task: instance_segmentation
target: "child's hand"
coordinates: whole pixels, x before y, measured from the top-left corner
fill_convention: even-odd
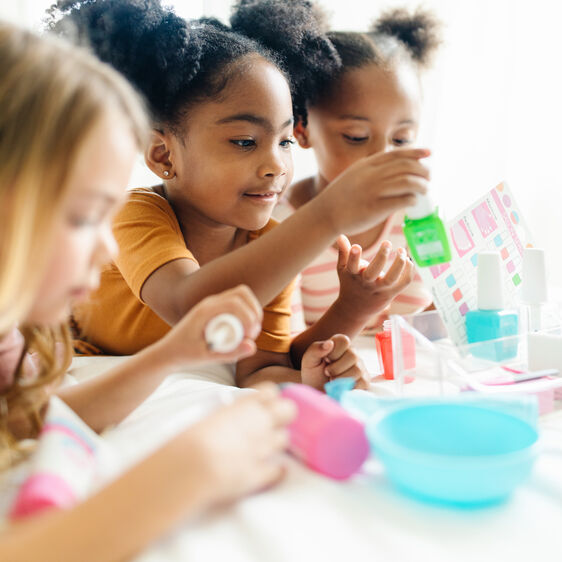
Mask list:
[[[263,310],[253,293],[247,286],[241,285],[234,288],[206,298],[192,308],[172,330],[156,344],[162,349],[166,364],[181,367],[187,364],[192,365],[213,362],[232,362],[254,354],[256,350],[254,339],[260,334]],[[243,326],[244,338],[236,349],[228,353],[220,353],[210,350],[206,342],[204,332],[207,324],[212,318],[223,313],[229,313],[237,317]]]
[[[279,389],[273,383],[264,383],[258,386],[258,392],[243,397],[216,412],[187,430],[179,438],[189,460],[185,469],[198,486],[198,491],[206,496],[206,503],[215,504],[234,500],[243,495],[260,490],[279,481],[285,472],[282,452],[288,447],[288,433],[286,427],[296,415],[296,408],[293,402],[279,397]]]
[[[356,388],[367,389],[370,379],[361,360],[350,344],[350,340],[346,335],[336,334],[329,339],[311,344],[303,356],[301,364],[301,377],[303,383],[323,391],[324,384],[337,377],[353,377],[356,382]]]
[[[384,153],[378,153],[359,160],[350,166],[317,196],[317,204],[323,201],[322,220],[330,221],[338,233],[356,234],[364,231],[384,221],[389,215],[398,210],[413,205],[416,200],[416,194],[425,194],[430,176],[428,168],[419,161],[430,155],[429,149],[400,149]]]
[[[351,245],[346,236],[342,235],[338,239],[338,247],[339,251],[337,268],[340,284],[340,290],[337,304],[347,314],[362,318],[366,322],[374,316],[382,314],[396,296],[413,280],[415,271],[412,261],[407,257],[406,251],[402,248],[398,249],[394,261],[386,273],[382,273],[392,249],[391,242],[383,241],[377,253],[370,263],[361,258],[362,250],[359,245]]]

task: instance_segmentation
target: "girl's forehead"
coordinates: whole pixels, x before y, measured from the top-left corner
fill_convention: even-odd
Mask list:
[[[405,62],[397,62],[385,67],[374,64],[370,64],[344,71],[330,90],[329,94],[320,100],[318,107],[332,112],[358,105],[374,106],[384,101],[391,103],[393,99],[398,103],[405,99],[412,103],[418,103],[421,99],[419,76],[413,66]]]
[[[216,100],[204,101],[193,106],[188,117],[188,122],[216,122],[224,120],[230,115],[245,114],[259,115],[269,118],[273,123],[284,122],[292,116],[292,103],[289,85],[285,77],[277,67],[269,62],[259,58],[246,64],[244,68],[232,75],[224,89]]]

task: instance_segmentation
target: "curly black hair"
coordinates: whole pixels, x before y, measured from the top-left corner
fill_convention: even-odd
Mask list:
[[[189,108],[200,101],[216,99],[239,70],[244,58],[251,55],[257,55],[277,66],[288,80],[296,100],[298,92],[305,91],[312,76],[307,73],[307,57],[299,56],[303,49],[314,59],[329,67],[325,60],[339,62],[334,49],[317,23],[316,16],[305,18],[309,7],[307,3],[294,0],[259,0],[238,2],[235,6],[230,27],[213,18],[203,18],[189,21],[177,16],[171,8],[162,6],[160,0],[60,0],[49,8],[46,22],[48,30],[89,45],[97,55],[123,73],[145,97],[156,126],[167,127],[175,133],[179,132],[185,116],[189,114]],[[277,20],[270,15],[274,12],[283,19],[282,31],[277,25]],[[269,42],[259,41],[268,36]],[[248,26],[253,29],[253,33],[248,33]]]
[[[403,57],[419,68],[427,66],[440,41],[440,24],[431,13],[419,9],[412,14],[404,9],[396,9],[385,12],[374,23],[368,32],[352,32],[328,31],[324,16],[317,4],[307,0],[240,0],[235,6],[231,21],[233,25],[247,36],[256,39],[279,55],[294,80],[293,96],[297,117],[306,123],[306,106],[314,105],[318,100],[331,94],[332,87],[337,86],[342,73],[348,69],[374,63],[381,65],[389,64],[397,57]],[[297,15],[299,24],[292,32],[295,38],[289,43],[283,42],[283,35],[288,27],[287,22],[291,20],[291,14]]]

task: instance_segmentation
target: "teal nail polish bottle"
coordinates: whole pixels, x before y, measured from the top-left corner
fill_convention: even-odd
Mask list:
[[[517,337],[502,341],[501,338],[518,335],[518,315],[515,311],[505,310],[504,297],[504,290],[502,280],[502,265],[500,256],[498,252],[482,252],[478,254],[477,286],[478,310],[467,312],[465,318],[468,344],[483,342],[490,342],[472,346],[471,351],[472,355],[496,361],[501,361],[513,358],[517,355],[518,347]]]
[[[444,224],[438,214],[438,209],[427,195],[418,195],[416,204],[406,210],[404,233],[413,258],[419,267],[426,267],[451,261],[451,252]]]

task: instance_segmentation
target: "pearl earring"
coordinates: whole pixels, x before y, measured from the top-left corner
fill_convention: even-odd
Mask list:
[[[164,176],[167,177],[169,176],[170,172],[167,170],[166,169],[163,173]]]

